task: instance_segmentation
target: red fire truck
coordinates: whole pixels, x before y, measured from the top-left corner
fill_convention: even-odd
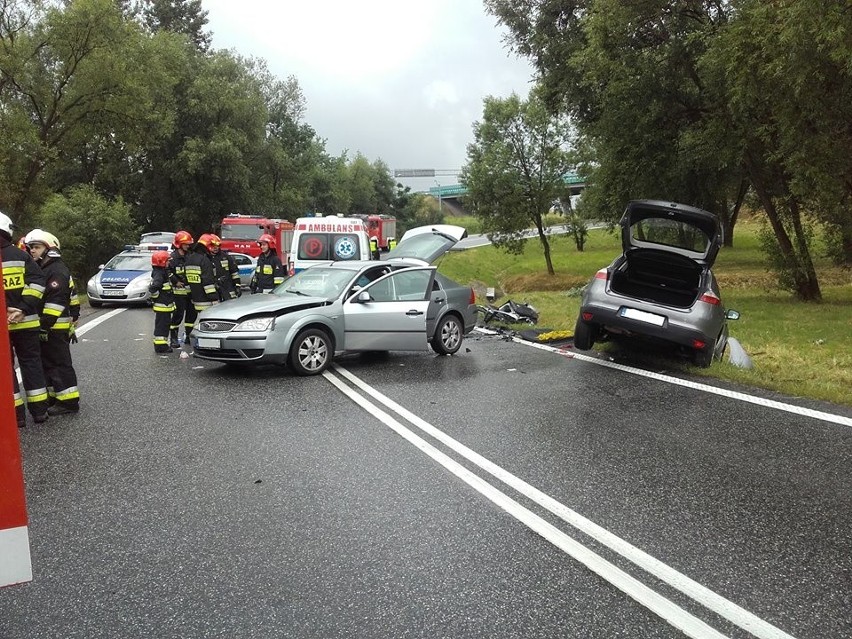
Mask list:
[[[256,241],[261,235],[266,234],[272,235],[276,241],[277,253],[283,264],[287,263],[287,256],[292,242],[294,226],[291,222],[282,219],[248,215],[232,214],[222,220],[220,235],[222,242],[221,246],[223,250],[247,254],[256,257],[260,254],[260,248]]]
[[[378,250],[386,251],[392,248],[393,242],[396,238],[396,218],[386,215],[356,215],[363,220],[368,234],[371,240],[375,238]]]

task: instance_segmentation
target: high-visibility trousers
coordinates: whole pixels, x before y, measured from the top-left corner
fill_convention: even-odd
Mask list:
[[[16,356],[20,368],[24,391],[22,394],[15,377],[14,386],[17,421],[23,423],[25,416],[25,404],[32,416],[42,416],[46,414],[48,406],[48,391],[42,366],[39,333],[38,329],[9,330],[10,343],[12,352],[11,356],[13,368]]]
[[[79,392],[76,373],[73,367],[70,348],[70,337],[67,330],[48,330],[48,340],[41,343],[41,357],[50,397],[54,403],[75,410],[79,408]]]
[[[166,311],[155,311],[154,329],[153,340],[155,353],[170,352],[169,342],[172,311],[164,310]]]
[[[190,334],[193,326],[197,317],[197,311],[190,298],[189,294],[176,294],[174,296],[175,310],[172,314],[169,328],[171,337],[176,338],[180,328],[183,324],[185,334]]]

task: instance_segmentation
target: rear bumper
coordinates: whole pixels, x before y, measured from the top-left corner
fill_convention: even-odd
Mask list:
[[[586,322],[602,327],[613,333],[627,333],[651,337],[695,349],[694,341],[700,341],[711,347],[717,336],[710,336],[693,326],[676,321],[669,315],[661,326],[647,322],[622,316],[620,312],[622,307],[616,308],[605,307],[593,304],[586,304],[581,307],[580,315],[592,313],[592,318]]]

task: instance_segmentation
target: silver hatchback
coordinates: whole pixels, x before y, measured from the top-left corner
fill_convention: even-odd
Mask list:
[[[708,367],[714,359],[721,359],[728,340],[727,320],[739,319],[739,312],[723,308],[719,287],[711,269],[722,243],[722,229],[717,217],[708,211],[681,204],[650,200],[630,201],[620,221],[623,251],[609,266],[598,271],[585,291],[575,327],[574,346],[587,351],[596,342],[615,336],[638,336],[666,341],[687,348],[697,366]]]

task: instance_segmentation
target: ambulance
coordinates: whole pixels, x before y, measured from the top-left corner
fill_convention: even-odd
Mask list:
[[[291,275],[311,266],[322,264],[326,265],[336,261],[354,261],[374,259],[375,255],[371,252],[370,241],[364,221],[360,218],[327,216],[299,218],[296,220],[291,247],[289,254],[288,270]]]

